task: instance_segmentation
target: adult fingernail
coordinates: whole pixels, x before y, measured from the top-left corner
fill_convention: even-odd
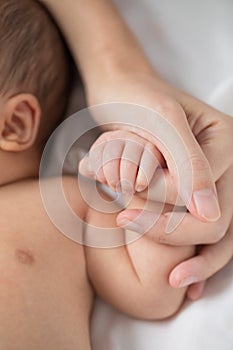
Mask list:
[[[182,280],[179,284],[179,286],[180,288],[188,286],[194,283],[198,282],[197,277],[193,275],[189,276],[188,276]]]
[[[197,211],[200,216],[209,221],[216,221],[220,218],[221,214],[221,213],[217,197],[214,191],[210,189],[204,189],[202,190],[196,191],[193,193],[193,197],[196,208]]]
[[[123,219],[119,221],[118,220],[118,225],[124,228],[125,229],[133,231],[140,233],[144,233],[144,229],[137,223],[129,220],[125,218]]]

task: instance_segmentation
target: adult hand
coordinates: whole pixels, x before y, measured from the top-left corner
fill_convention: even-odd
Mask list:
[[[215,186],[215,182],[217,178],[212,175],[210,165],[212,168],[213,158],[213,152],[207,152],[207,158],[201,147],[205,147],[206,139],[200,144],[202,133],[198,128],[200,127],[200,122],[188,117],[184,109],[177,99],[173,98],[170,92],[165,91],[165,87],[158,78],[148,74],[140,75],[125,74],[121,76],[119,75],[106,81],[103,80],[101,86],[89,88],[89,104],[112,102],[130,103],[147,107],[156,111],[165,122],[159,130],[158,124],[156,119],[148,118],[146,122],[143,114],[143,110],[139,113],[133,113],[132,128],[126,111],[121,121],[129,124],[125,125],[121,124],[121,128],[127,129],[136,133],[152,142],[162,154],[166,162],[168,170],[165,173],[166,184],[169,189],[166,202],[172,203],[177,196],[179,188],[179,194],[185,204],[191,213],[199,219],[205,221],[217,221],[220,216],[220,210]],[[98,113],[98,115],[94,116],[99,124],[117,121],[116,129],[119,129],[119,120],[114,120],[111,113]],[[164,196],[164,190],[159,189],[156,200],[161,200]],[[212,121],[205,115],[206,119],[203,128],[207,128]],[[168,126],[173,131],[169,137],[167,137]],[[141,129],[137,131],[135,125],[141,126]],[[190,179],[192,176],[192,188],[190,188]],[[145,128],[151,131],[151,133],[145,132]],[[217,172],[222,172],[220,168]],[[218,153],[221,151],[218,147]],[[215,166],[214,170],[219,168]]]
[[[179,133],[189,151],[194,179],[194,192],[203,189],[209,189],[214,188],[212,184],[216,182],[219,201],[222,214],[219,219],[217,203],[214,198],[210,198],[210,190],[204,190],[200,195],[199,202],[195,201],[196,208],[191,208],[191,212],[199,211],[196,216],[203,220],[203,216],[213,222],[206,223],[199,220],[188,212],[179,226],[169,235],[165,233],[169,218],[169,214],[161,215],[160,219],[152,227],[147,234],[160,243],[176,245],[206,245],[201,247],[197,256],[178,265],[170,274],[170,284],[174,287],[180,287],[184,285],[191,285],[188,291],[188,295],[192,300],[201,296],[204,285],[203,281],[222,268],[233,257],[233,227],[232,223],[233,207],[232,202],[233,180],[233,119],[198,100],[182,92],[177,90],[152,76],[130,76],[125,75],[104,83],[96,92],[89,95],[90,104],[115,101],[135,103],[155,109],[166,116]],[[118,215],[118,224],[123,226],[133,221],[133,231],[138,223],[141,230],[154,220],[154,213],[146,212],[139,216],[139,210],[127,210]],[[166,201],[173,204],[177,196],[177,189],[174,185],[174,179],[168,169],[165,173],[167,196]],[[153,199],[157,200],[161,199],[160,193],[164,193],[160,188],[161,182],[158,177],[154,184],[155,194]],[[186,166],[185,159],[182,166]]]

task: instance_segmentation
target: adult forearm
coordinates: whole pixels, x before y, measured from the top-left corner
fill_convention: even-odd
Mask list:
[[[123,71],[127,72],[134,71],[147,72],[153,70],[144,55],[134,36],[126,25],[118,12],[110,0],[43,0],[42,2],[47,6],[54,16],[62,30],[73,54],[75,60],[80,69],[83,78],[86,85],[98,84],[99,81],[109,77],[109,75],[113,75]]]

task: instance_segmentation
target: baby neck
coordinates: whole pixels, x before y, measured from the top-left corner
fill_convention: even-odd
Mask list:
[[[1,168],[0,175],[0,186],[1,186],[16,182],[29,178],[33,178],[38,177],[39,173],[40,155],[39,151],[34,149],[30,149],[23,152],[16,153],[12,152],[6,152],[0,151],[0,164]]]

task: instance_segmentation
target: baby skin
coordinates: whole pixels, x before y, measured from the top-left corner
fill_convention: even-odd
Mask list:
[[[178,310],[184,299],[186,288],[174,289],[169,284],[169,274],[178,263],[194,255],[195,247],[175,247],[156,243],[150,235],[150,226],[157,223],[150,223],[147,231],[137,235],[127,229],[127,223],[124,228],[119,226],[115,235],[122,238],[123,245],[118,243],[118,247],[97,248],[85,247],[87,268],[88,274],[95,291],[104,299],[122,311],[135,317],[146,319],[162,319],[171,316]],[[126,209],[144,209],[152,211],[162,218],[164,213],[172,212],[173,207],[167,204],[157,203],[146,198],[145,191],[141,195],[134,190],[135,186],[144,190],[152,182],[162,158],[154,145],[133,133],[120,130],[102,134],[93,145],[88,155],[80,164],[80,171],[91,178],[95,178],[115,189],[120,186],[121,193],[126,193],[123,197]],[[115,214],[102,213],[99,207],[99,199],[95,197],[93,188],[91,205],[87,210],[86,218],[89,224],[86,229],[85,236],[88,243],[89,234],[92,238],[95,233],[94,227],[104,227],[110,230],[116,226],[117,216],[120,210],[116,209]],[[126,151],[131,150],[131,154]]]
[[[120,310],[135,317],[149,320],[166,318],[176,313],[184,299],[186,289],[174,289],[168,285],[168,275],[175,265],[193,255],[193,247],[172,247],[155,244],[146,234],[134,242],[114,248],[91,248],[80,245],[65,237],[51,222],[43,205],[37,180],[28,180],[2,186],[0,192],[1,221],[0,270],[1,281],[0,296],[0,349],[66,349],[90,349],[89,320],[94,292]],[[116,227],[116,214],[101,214],[96,203],[96,209],[88,208],[78,189],[76,179],[64,177],[63,185],[67,200],[72,208],[82,220],[87,220],[92,225],[87,225],[85,233],[88,238],[94,226],[110,229]],[[144,205],[143,200],[135,197],[130,205],[139,207]],[[56,179],[50,179],[49,188],[56,186]],[[119,227],[117,233],[124,238],[125,232]],[[66,216],[63,212],[58,214],[66,221]]]
[[[172,289],[168,282],[169,273],[175,265],[193,255],[195,250],[191,247],[172,247],[156,244],[147,233],[129,243],[126,238],[133,235],[125,229],[116,226],[117,213],[122,209],[116,205],[113,213],[101,211],[99,198],[94,190],[95,182],[86,182],[82,180],[79,187],[75,178],[67,177],[63,179],[64,192],[68,203],[78,218],[87,224],[75,228],[78,234],[83,237],[83,241],[77,243],[66,237],[67,232],[61,232],[55,222],[51,221],[41,196],[39,182],[39,167],[42,149],[51,132],[55,129],[64,113],[68,95],[69,81],[69,61],[59,33],[47,13],[35,0],[0,0],[0,47],[1,51],[0,70],[0,214],[0,350],[87,350],[91,349],[89,322],[94,292],[120,310],[135,317],[146,319],[161,319],[173,315],[179,308],[184,298],[186,289]],[[53,178],[42,181],[52,195],[56,215],[64,222],[70,222],[69,212],[63,211],[57,198],[55,189],[60,179]],[[134,195],[126,207],[137,208],[144,207],[145,203],[144,199]],[[116,248],[105,243],[112,230],[117,240]],[[90,194],[91,207],[81,193],[86,186]],[[89,244],[94,238],[102,240],[101,248]],[[159,204],[151,202],[152,209],[156,211]],[[106,235],[95,236],[97,228]],[[106,195],[102,194],[106,201],[111,201]],[[106,207],[110,208],[113,204],[106,202]],[[148,173],[154,174],[149,166]]]

